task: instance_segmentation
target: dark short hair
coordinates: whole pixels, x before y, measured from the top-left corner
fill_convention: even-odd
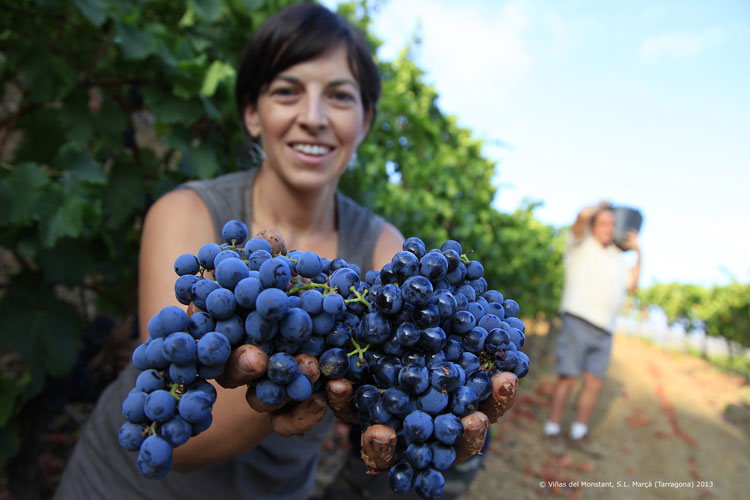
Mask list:
[[[237,110],[244,128],[244,110],[247,105],[256,105],[261,92],[279,73],[294,65],[317,57],[341,45],[347,48],[349,66],[360,87],[362,104],[365,112],[374,111],[381,89],[380,77],[364,35],[338,15],[324,7],[313,3],[303,3],[291,6],[274,14],[265,21],[246,43],[238,67],[235,88],[235,97]]]

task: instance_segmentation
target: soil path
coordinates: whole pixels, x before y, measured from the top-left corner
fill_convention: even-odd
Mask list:
[[[463,499],[531,499],[551,497],[588,499],[611,498],[750,499],[750,388],[741,377],[724,374],[700,358],[665,350],[638,339],[621,335],[615,335],[612,362],[600,401],[591,423],[591,436],[606,453],[605,458],[593,459],[577,450],[570,450],[562,457],[557,458],[550,454],[541,438],[555,376],[553,372],[553,338],[545,335],[528,335],[533,371],[523,381],[516,406],[494,426],[493,442],[483,471]],[[575,388],[562,428],[567,430],[573,417],[572,398],[578,393]],[[658,481],[684,485],[659,485]]]

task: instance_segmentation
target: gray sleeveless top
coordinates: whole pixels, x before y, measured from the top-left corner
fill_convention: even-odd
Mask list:
[[[320,423],[302,438],[284,438],[273,434],[249,452],[216,466],[192,473],[183,473],[172,470],[164,479],[154,480],[143,478],[136,468],[136,452],[126,452],[118,445],[117,436],[123,420],[119,410],[123,399],[134,386],[138,371],[131,363],[102,394],[67,465],[54,498],[58,500],[78,499],[193,499],[222,498],[264,500],[305,500],[312,490],[321,444],[333,421],[330,409]],[[215,229],[217,242],[221,242],[221,228],[228,219],[240,219],[251,227],[252,185],[257,169],[228,174],[212,180],[188,182],[182,186],[195,190],[209,209]],[[338,256],[359,266],[363,273],[371,268],[374,248],[385,221],[342,194],[336,193],[336,210],[338,234]]]

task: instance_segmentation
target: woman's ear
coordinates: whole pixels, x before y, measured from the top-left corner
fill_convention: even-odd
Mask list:
[[[245,126],[251,136],[255,138],[260,137],[262,129],[259,115],[256,108],[250,105],[246,105],[244,112],[244,117],[243,117]]]

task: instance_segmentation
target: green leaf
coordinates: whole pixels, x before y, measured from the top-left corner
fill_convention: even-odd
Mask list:
[[[213,177],[218,172],[218,167],[215,153],[213,149],[205,145],[202,145],[196,148],[183,149],[180,164],[180,170],[190,177],[207,178]]]
[[[160,122],[171,124],[179,124],[190,125],[199,119],[202,113],[202,106],[193,98],[189,99],[181,99],[167,92],[154,84],[143,89],[143,93],[146,105]]]
[[[33,218],[33,208],[36,202],[43,194],[42,189],[48,184],[49,180],[48,176],[36,164],[30,163],[22,163],[14,166],[11,172],[5,182],[10,193],[10,209],[7,214],[7,217],[10,222],[17,225],[27,225],[31,223]]]
[[[113,229],[117,229],[129,219],[135,210],[142,209],[145,204],[145,195],[142,181],[138,169],[124,158],[120,158],[117,165],[110,174],[110,181],[103,195],[103,208],[107,226]]]
[[[100,0],[75,0],[75,4],[84,16],[92,22],[96,27],[101,27],[107,17],[105,7]]]
[[[82,234],[84,227],[84,214],[89,202],[84,196],[77,192],[66,193],[62,204],[51,219],[42,221],[41,228],[44,245],[48,248],[53,246],[59,238],[68,237],[75,238]]]
[[[43,387],[45,373],[54,377],[65,376],[76,360],[76,342],[84,326],[77,312],[70,304],[63,302],[55,297],[50,287],[43,285],[42,276],[38,273],[25,273],[24,276],[16,275],[0,301],[0,315],[3,319],[4,327],[2,343],[21,357],[31,376],[29,383],[26,387],[26,394],[31,396]]]
[[[210,23],[213,23],[219,20],[224,9],[223,1],[219,0],[188,0],[188,4],[195,12],[197,18],[202,21]]]
[[[80,283],[95,261],[94,257],[89,250],[91,244],[86,240],[65,238],[58,241],[52,249],[42,252],[37,256],[37,260],[44,273],[44,282],[50,285],[59,284],[69,286],[73,286]]]
[[[21,60],[24,61],[19,69],[25,76],[27,81],[31,83],[29,94],[30,101],[39,103],[56,99],[65,95],[74,88],[77,78],[77,72],[64,58],[49,51],[37,51],[28,52]]]
[[[117,23],[115,30],[116,36],[115,41],[119,43],[122,49],[125,59],[134,60],[138,60],[143,59],[156,51],[158,45],[156,40],[149,31],[141,29],[136,29],[123,24]]]
[[[64,148],[61,152],[61,156],[60,163],[64,172],[64,183],[68,184],[87,183],[97,185],[104,185],[107,181],[107,174],[99,163],[88,154],[79,152],[74,149],[68,149]]]
[[[236,73],[233,66],[222,61],[216,60],[210,66],[204,77],[203,84],[201,90],[201,94],[208,97],[213,96],[220,82],[225,81],[232,81],[235,77]]]
[[[194,25],[196,20],[196,15],[195,11],[190,3],[189,3],[182,17],[178,23],[179,28],[186,28],[190,27]]]

